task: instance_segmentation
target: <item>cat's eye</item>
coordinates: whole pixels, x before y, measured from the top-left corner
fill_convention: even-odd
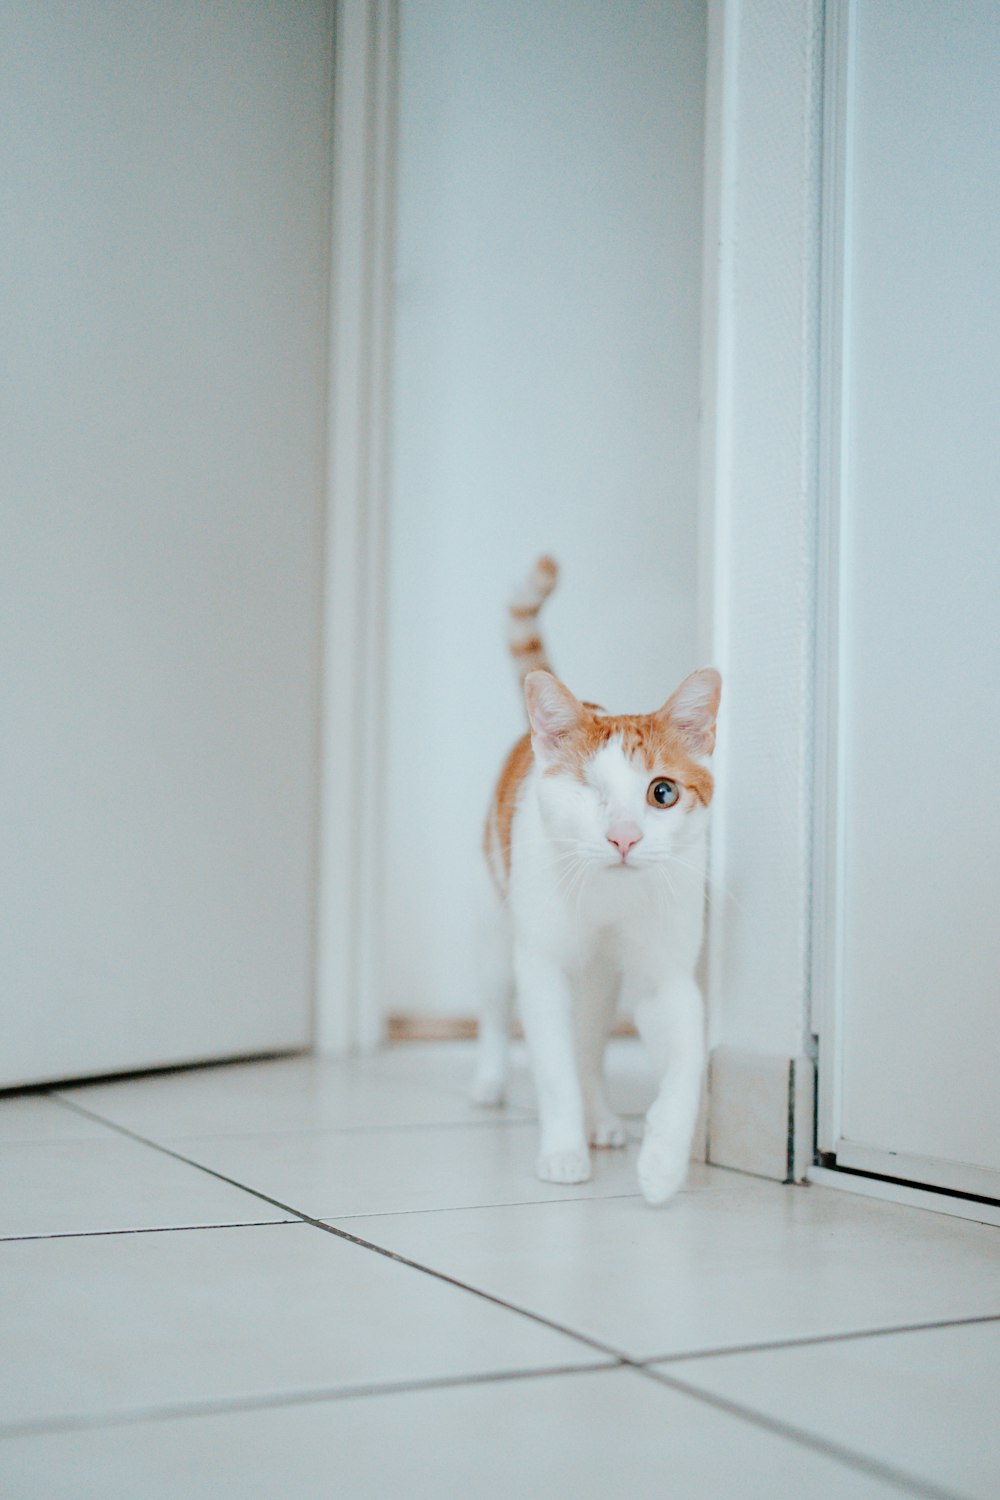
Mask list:
[[[653,781],[650,785],[647,792],[647,802],[652,806],[662,808],[672,807],[679,800],[680,790],[676,782],[668,779],[662,778]]]

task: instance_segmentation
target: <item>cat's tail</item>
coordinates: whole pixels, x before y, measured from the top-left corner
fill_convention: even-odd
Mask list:
[[[545,601],[554,588],[558,577],[558,566],[549,555],[538,559],[530,576],[508,605],[508,646],[522,685],[527,674],[536,670],[552,671],[539,630],[538,618]]]

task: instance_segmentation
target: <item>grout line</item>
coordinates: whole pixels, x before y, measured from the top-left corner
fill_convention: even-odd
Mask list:
[[[197,1132],[189,1135],[170,1137],[175,1140],[194,1139],[238,1139],[307,1135],[359,1134],[421,1130],[442,1130],[476,1128],[494,1128],[507,1125],[522,1126],[537,1123],[537,1115],[525,1107],[507,1104],[500,1110],[490,1113],[470,1111],[468,1118],[452,1120],[405,1121],[388,1124],[314,1126],[288,1126],[277,1129]],[[52,1091],[44,1095],[52,1102],[69,1110],[81,1111],[91,1118],[107,1126],[118,1124],[111,1117],[77,1102],[67,1094]],[[27,1140],[24,1144],[44,1143],[53,1137],[41,1141]],[[80,1085],[80,1091],[85,1091],[91,1084]],[[622,1117],[641,1119],[642,1115]],[[80,1139],[75,1136],[57,1139]]]
[[[1000,1313],[977,1315],[904,1324],[881,1326],[869,1329],[794,1337],[662,1355],[635,1361],[636,1365],[644,1368],[653,1365],[782,1350],[883,1337],[958,1327],[1000,1322]]]
[[[893,1485],[925,1500],[961,1500],[955,1494],[877,1459],[766,1414],[760,1411],[646,1367],[638,1367],[636,1372],[678,1393],[692,1398],[780,1437],[810,1449],[854,1469]]]
[[[326,1403],[375,1396],[415,1393],[477,1385],[595,1373],[607,1373],[625,1367],[618,1360],[586,1365],[569,1365],[482,1372],[464,1375],[432,1377],[407,1381],[361,1384],[272,1393],[255,1396],[220,1398],[188,1403],[173,1403],[108,1413],[79,1414],[0,1425],[0,1440],[65,1432],[140,1424],[145,1422],[221,1415]]]
[[[250,1227],[267,1227],[300,1223],[296,1217],[278,1220],[256,1221],[239,1221],[224,1223],[169,1225],[103,1230],[64,1231],[49,1234],[5,1235],[0,1236],[0,1244],[53,1240],[150,1234],[179,1233],[203,1230],[230,1229],[240,1229]]]
[[[301,1222],[440,1280],[601,1351],[618,1365],[659,1378],[650,1366],[732,1355],[762,1352],[951,1327],[1000,1322],[1000,1314],[987,1314],[910,1324],[890,1325],[867,1330],[817,1335],[638,1358],[534,1312],[340,1228],[334,1223],[307,1213],[141,1135],[66,1099],[66,1107],[103,1123],[116,1132],[266,1202],[292,1217],[283,1220],[251,1221],[221,1225],[168,1226],[158,1229],[94,1231],[53,1235],[11,1236],[0,1238],[0,1243],[57,1238],[71,1238],[146,1233],[182,1232],[195,1229],[260,1227]],[[483,1204],[433,1209],[390,1210],[334,1215],[330,1219],[378,1218],[449,1212],[465,1212],[498,1208],[546,1206],[551,1203],[620,1201],[640,1196],[635,1192],[598,1198],[584,1197],[521,1201],[503,1204]]]
[[[598,1340],[569,1328],[543,1315],[509,1302],[488,1292],[326,1222],[158,1143],[141,1136],[121,1125],[106,1122],[113,1129],[125,1136],[188,1165],[220,1181],[237,1188],[319,1230],[428,1275],[577,1341],[623,1364],[632,1366],[636,1363],[628,1355]],[[68,1106],[91,1118],[99,1118],[83,1107],[66,1101]]]
[[[641,1199],[641,1193],[637,1190],[628,1192],[602,1195],[588,1194],[546,1199],[515,1200],[501,1203],[487,1203],[452,1205],[434,1208],[366,1210],[350,1213],[335,1213],[328,1216],[317,1216],[318,1221],[326,1225],[357,1219],[427,1215],[443,1213],[463,1213],[520,1207],[542,1207],[582,1202],[610,1202],[628,1199]]]
[[[504,1380],[626,1369],[688,1397],[929,1500],[958,1500],[955,1495],[896,1468],[650,1367],[652,1361],[634,1359],[611,1346],[391,1250],[314,1217],[101,1116],[65,1098],[59,1102],[133,1140],[238,1189],[291,1215],[293,1219],[453,1286],[603,1353],[607,1361],[589,1366],[559,1366],[537,1371],[497,1372],[483,1375],[448,1377],[419,1382],[333,1388],[326,1391],[271,1396],[256,1400],[167,1406],[125,1415],[71,1418],[61,1423],[34,1422],[0,1427],[0,1437],[15,1436],[144,1421],[277,1407],[371,1395],[453,1387]],[[999,1321],[997,1314],[872,1331],[865,1333],[823,1336],[773,1345],[744,1345],[736,1349],[706,1351],[706,1355],[769,1349],[941,1327]],[[659,1363],[699,1356],[664,1356]],[[154,1231],[99,1231],[109,1234],[163,1232]],[[183,1228],[250,1226],[177,1226]],[[75,1236],[16,1237],[20,1238],[58,1238]]]
[[[86,1230],[14,1235],[0,1235],[0,1244],[43,1240],[183,1232],[198,1230],[230,1229],[306,1223],[326,1228],[343,1220],[451,1213],[462,1213],[519,1207],[531,1207],[590,1201],[608,1202],[641,1197],[639,1191],[619,1194],[575,1196],[556,1199],[519,1200],[501,1203],[455,1205],[436,1208],[366,1210],[353,1213],[336,1213],[329,1216],[306,1216],[293,1209],[286,1210],[292,1217],[259,1221],[241,1220],[224,1223],[174,1224],[101,1230]],[[662,1362],[679,1356],[666,1355],[636,1362],[641,1363]],[[187,1157],[178,1159],[203,1171],[210,1171]],[[222,1178],[248,1192],[255,1192],[234,1179]],[[698,1358],[698,1354],[683,1354],[680,1358]],[[720,1352],[741,1352],[737,1349]]]
[[[518,1305],[436,1269],[332,1225],[303,1216],[311,1224],[358,1246],[372,1251],[386,1258],[428,1275],[550,1329],[594,1349],[621,1364],[631,1367],[634,1362],[629,1356],[600,1340],[579,1332],[531,1310]]]
[[[177,1144],[187,1141],[256,1140],[271,1139],[285,1139],[298,1136],[320,1137],[345,1135],[388,1134],[403,1132],[481,1130],[498,1130],[508,1127],[522,1128],[536,1123],[528,1118],[501,1117],[487,1120],[410,1122],[394,1124],[311,1127],[286,1127],[282,1129],[211,1132],[183,1135],[171,1135],[167,1138]]]
[[[925,1323],[905,1323],[843,1334],[819,1334],[793,1340],[761,1341],[755,1344],[738,1344],[720,1349],[688,1350],[680,1355],[653,1355],[640,1359],[524,1308],[395,1252],[339,1228],[329,1220],[354,1220],[358,1218],[393,1218],[416,1214],[455,1214],[509,1208],[542,1208],[553,1203],[605,1203],[640,1197],[638,1193],[615,1193],[605,1197],[574,1197],[570,1199],[526,1199],[516,1203],[482,1203],[442,1209],[396,1209],[358,1214],[334,1214],[326,1221],[238,1181],[120,1125],[66,1099],[66,1108],[101,1122],[123,1136],[246,1193],[292,1216],[283,1220],[248,1221],[240,1224],[196,1224],[149,1230],[93,1230],[75,1235],[36,1235],[6,1236],[16,1242],[26,1239],[73,1239],[96,1235],[142,1235],[198,1229],[249,1229],[277,1224],[301,1223],[400,1263],[531,1320],[600,1351],[624,1366],[648,1374],[650,1366],[786,1349],[947,1328],[1000,1322],[1000,1314],[987,1313],[958,1319],[946,1319]]]
[[[300,1136],[374,1135],[407,1132],[477,1130],[498,1130],[508,1127],[520,1128],[538,1125],[537,1117],[525,1113],[520,1116],[504,1115],[486,1119],[472,1118],[465,1120],[415,1122],[411,1121],[388,1124],[328,1126],[287,1126],[275,1129],[201,1132],[181,1135],[170,1135],[166,1138],[178,1144],[186,1140],[199,1140],[278,1139]],[[644,1117],[640,1115],[621,1115],[622,1123],[639,1125]],[[626,1145],[640,1144],[641,1138],[639,1134],[629,1134]],[[111,1123],[109,1116],[95,1116],[106,1124]]]

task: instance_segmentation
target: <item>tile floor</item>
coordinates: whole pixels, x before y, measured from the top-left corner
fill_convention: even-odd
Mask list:
[[[536,1181],[531,1090],[522,1066],[507,1110],[482,1114],[465,1103],[470,1048],[413,1044],[349,1066],[296,1059],[223,1066],[0,1100],[0,1494],[7,1500],[314,1497],[495,1497],[804,1500],[808,1497],[1000,1497],[1000,1229],[815,1187],[793,1188],[696,1165],[685,1193],[664,1210],[649,1210],[635,1192],[635,1148],[598,1154],[591,1183],[560,1189]],[[612,1050],[613,1090],[637,1137],[650,1088],[637,1044],[620,1042]]]

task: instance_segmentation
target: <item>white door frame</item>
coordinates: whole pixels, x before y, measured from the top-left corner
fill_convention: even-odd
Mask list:
[[[837,0],[826,5],[824,53],[824,147],[820,308],[818,523],[817,533],[813,871],[811,979],[813,1030],[819,1035],[817,1141],[820,1162],[847,1172],[861,1172],[997,1201],[997,1172],[974,1165],[913,1156],[845,1139],[842,1112],[845,997],[843,987],[846,765],[845,734],[851,697],[843,674],[849,583],[840,560],[847,550],[850,528],[847,404],[851,291],[850,272],[852,224],[851,168],[858,0]],[[835,1174],[821,1168],[815,1179],[829,1183]]]
[[[811,982],[812,1028],[818,1039],[817,1145],[820,1152],[832,1152],[840,1134],[841,1074],[840,1030],[842,1013],[841,952],[843,901],[843,735],[845,721],[841,703],[841,678],[844,580],[840,567],[845,511],[841,500],[844,480],[846,339],[849,291],[847,272],[852,59],[855,31],[855,0],[826,5],[824,49],[824,141],[821,222],[815,669],[814,796]]]
[[[326,1056],[373,1050],[382,1039],[383,1013],[380,954],[383,937],[381,860],[384,775],[382,750],[385,703],[384,656],[386,596],[386,533],[390,379],[398,5],[395,0],[338,0],[335,49],[329,358],[329,390],[321,754],[321,818],[318,883],[315,1047]]]
[[[757,0],[709,0],[703,373],[703,573],[709,658],[721,669],[724,683],[713,809],[707,976],[711,1043],[709,1161],[761,1175],[798,1181],[813,1162],[814,1069],[808,999],[812,740],[816,382],[823,2],[807,0],[795,7]]]

